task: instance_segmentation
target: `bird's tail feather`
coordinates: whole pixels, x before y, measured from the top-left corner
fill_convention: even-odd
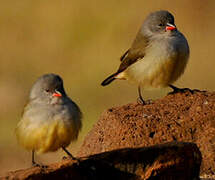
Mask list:
[[[105,86],[109,84],[116,79],[116,76],[118,73],[119,72],[115,73],[106,78],[101,84],[103,86]]]

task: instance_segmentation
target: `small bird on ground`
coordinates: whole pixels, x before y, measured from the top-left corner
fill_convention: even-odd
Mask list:
[[[61,148],[68,154],[71,158],[76,159],[66,148],[71,142],[77,139],[79,132],[82,126],[82,114],[79,108],[66,94],[61,77],[55,74],[46,74],[37,79],[30,92],[29,101],[25,107],[23,112],[22,117],[17,126],[15,131],[17,137],[18,143],[26,149],[32,151],[32,165],[40,165],[35,162],[34,157],[34,152],[43,153],[55,151]]]
[[[177,29],[174,20],[174,16],[169,12],[164,10],[160,10],[152,13],[148,15],[138,33],[133,43],[129,49],[120,57],[121,63],[116,73],[113,74],[104,80],[101,85],[105,86],[109,84],[116,79],[125,79],[138,84],[139,99],[145,104],[141,94],[141,87],[148,89],[149,88],[160,88],[169,86],[175,91],[180,91],[180,89],[172,85],[171,84],[177,80],[183,73],[187,64],[189,56],[189,46],[187,41],[183,34]]]

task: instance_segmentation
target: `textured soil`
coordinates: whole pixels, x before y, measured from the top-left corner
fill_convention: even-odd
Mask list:
[[[85,139],[79,153],[80,156],[84,156],[116,149],[128,147],[137,147],[148,146],[167,142],[176,141],[195,142],[199,148],[202,154],[203,160],[201,167],[201,174],[215,175],[215,92],[202,92],[198,91],[192,92],[188,91],[183,93],[177,93],[169,95],[161,99],[156,100],[144,105],[137,103],[132,103],[125,105],[111,108],[105,111],[89,133]]]
[[[65,179],[88,180],[108,180],[112,179],[123,180],[149,180],[153,179],[178,180],[185,180],[198,179],[202,156],[198,148],[195,143],[173,142],[172,143],[168,143],[141,148],[128,148],[110,151],[90,156],[86,158],[79,159],[78,161],[67,159],[59,163],[52,164],[45,168],[39,167],[34,167],[27,169],[10,172],[4,177],[0,177],[0,179],[16,179],[23,180],[30,179],[34,180],[43,179]]]

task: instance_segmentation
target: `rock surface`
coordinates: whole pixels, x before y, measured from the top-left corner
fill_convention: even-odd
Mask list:
[[[35,167],[24,170],[20,170],[13,172],[11,172],[6,176],[1,179],[18,179],[22,180],[27,179],[65,179],[88,180],[108,180],[112,179],[123,180],[147,180],[151,179],[180,180],[198,179],[200,170],[201,158],[201,154],[197,146],[193,143],[172,142],[160,145],[142,148],[128,148],[102,153],[81,159],[79,162],[70,160],[65,160],[59,163],[52,164],[46,168]]]
[[[84,141],[79,153],[80,156],[84,156],[126,147],[137,147],[148,146],[173,141],[179,141],[192,142],[196,143],[202,153],[203,161],[201,168],[201,174],[215,175],[215,92],[204,92],[196,91],[192,93],[188,91],[187,92],[168,95],[164,98],[153,101],[147,105],[143,105],[136,103],[132,103],[118,107],[114,107],[109,109],[102,114],[99,120],[88,134]]]

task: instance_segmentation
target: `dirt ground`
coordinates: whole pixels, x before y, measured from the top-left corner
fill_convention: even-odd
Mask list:
[[[203,159],[201,169],[201,174],[215,175],[215,92],[204,92],[196,91],[192,93],[190,92],[172,94],[160,99],[150,102],[146,105],[142,105],[136,102],[117,107],[111,108],[104,112],[87,136],[78,155],[83,156],[115,149],[129,147],[133,147],[148,146],[173,141],[178,141],[193,142],[197,144],[202,154]]]

